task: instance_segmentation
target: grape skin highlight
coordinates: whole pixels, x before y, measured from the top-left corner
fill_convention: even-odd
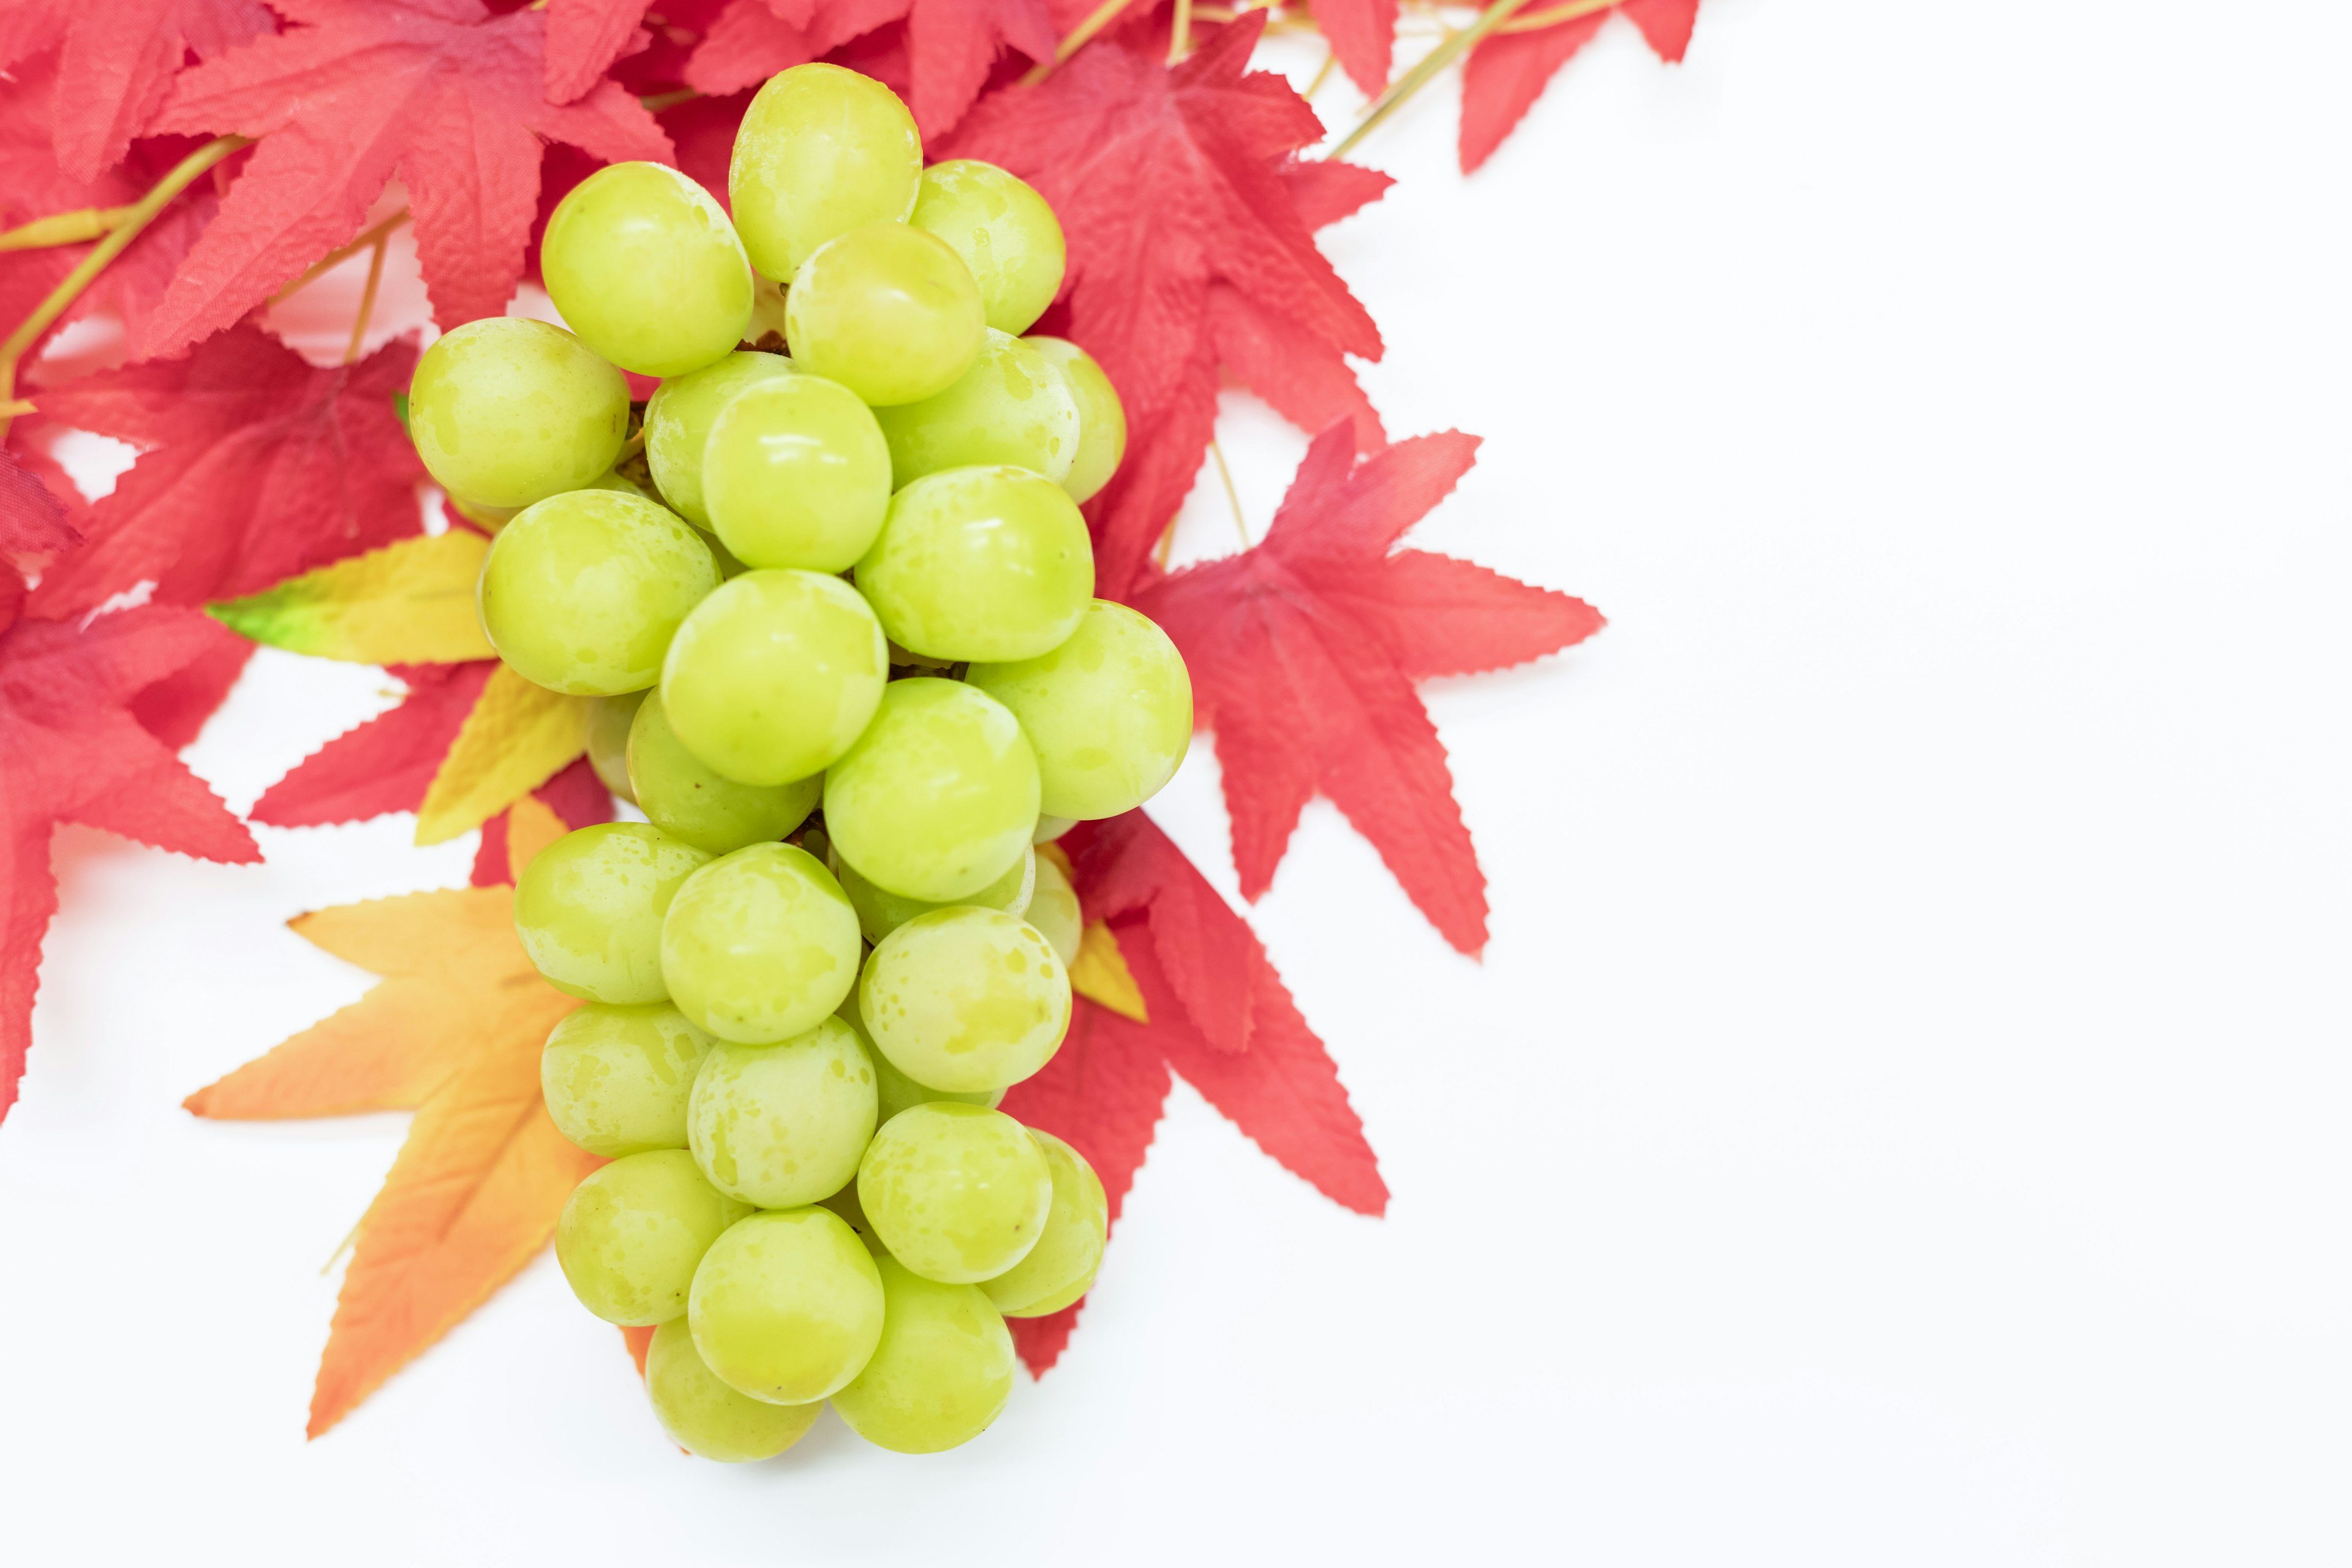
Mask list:
[[[530,507],[498,533],[483,563],[477,591],[480,620],[489,639],[510,668],[542,687],[576,695],[614,695],[649,687],[658,679],[669,643],[686,616],[720,583],[717,563],[701,537],[675,514],[640,497],[605,489],[583,489],[550,498]]]
[[[681,1318],[660,1325],[652,1335],[644,1374],[649,1401],[662,1427],[678,1446],[699,1457],[723,1462],[751,1462],[772,1458],[793,1446],[813,1426],[824,1406],[819,1403],[782,1406],[752,1399],[727,1385],[711,1373],[695,1348],[688,1325]]]
[[[969,1441],[991,1426],[1007,1403],[1014,1382],[1014,1346],[1002,1317],[981,1289],[969,1284],[942,1284],[923,1279],[887,1256],[876,1259],[887,1301],[883,1331],[876,1350],[860,1374],[831,1397],[834,1408],[860,1436],[887,1450],[913,1454],[940,1452]]]
[[[891,1256],[924,1278],[949,1284],[972,1284],[1006,1272],[1034,1247],[1050,1214],[1054,1188],[1044,1152],[1018,1121],[999,1111],[954,1101],[932,1101],[903,1111],[878,1131],[859,1168],[858,1193],[861,1205]]]
[[[697,181],[675,169],[647,162],[628,162],[600,168],[564,195],[549,220],[541,245],[541,273],[549,296],[572,330],[602,357],[639,374],[666,377],[689,373],[727,354],[740,341],[753,303],[751,266],[724,210]]]
[[[812,252],[844,232],[875,222],[903,223],[915,208],[922,167],[920,133],[902,101],[881,82],[836,66],[818,63],[793,67],[769,79],[748,106],[733,145],[729,175],[730,208],[753,267],[779,282],[791,280]]]
[[[707,1249],[724,1231],[749,1214],[750,1206],[714,1190],[685,1151],[668,1150],[634,1154],[604,1166],[581,1182],[566,1203],[556,1226],[555,1247],[560,1266],[578,1299],[596,1316],[615,1324],[645,1326],[670,1321],[687,1310],[689,1288]]]
[[[755,1213],[723,1233],[704,1256],[689,1291],[688,1318],[695,1347],[712,1373],[743,1394],[775,1405],[799,1405],[824,1399],[855,1377],[870,1358],[882,1332],[885,1306],[878,1271],[865,1245],[840,1217],[821,1207]]]
[[[1051,304],[1060,287],[1066,264],[1065,237],[1053,209],[1034,189],[1005,170],[976,160],[950,160],[924,170],[910,224],[940,236],[967,263],[982,293],[988,326],[1015,335],[1026,331]]]
[[[567,331],[526,318],[497,317],[467,323],[440,337],[422,356],[410,383],[407,427],[420,458],[432,477],[455,498],[478,506],[521,509],[552,495],[586,487],[613,466],[626,436],[630,399],[625,377]]]
[[[712,528],[732,553],[752,566],[838,573],[850,567],[870,546],[887,513],[891,488],[891,455],[875,415],[848,388],[818,374],[803,374],[754,385],[736,395],[711,424],[702,460],[701,487]]]
[[[925,475],[954,468],[1003,465],[1027,468],[1058,483],[1067,475],[1080,445],[1079,414],[1066,381],[1050,360],[1023,341],[992,328],[974,364],[953,385],[928,399],[877,410],[874,415],[887,443],[892,484],[902,487]]]
[[[645,412],[645,450],[650,472],[666,502],[691,523],[707,530],[710,524],[703,496],[701,477],[706,447],[713,422],[733,398],[756,384],[793,374],[796,368],[785,355],[740,350],[689,374],[665,381],[655,391]]]
[[[685,619],[671,644],[661,677],[666,719],[682,743],[719,774],[743,784],[778,786],[830,768],[866,731],[884,698],[888,665],[883,631],[863,596],[838,578],[805,572],[770,569],[747,572],[708,595]]]
[[[688,1098],[712,1040],[669,1004],[587,1005],[565,1016],[550,1034],[541,1057],[541,1093],[551,1120],[567,1139],[588,1152],[610,1158],[688,1146]]]
[[[646,693],[635,717],[627,742],[626,760],[633,799],[653,823],[681,841],[713,854],[724,854],[758,843],[781,839],[796,829],[818,803],[822,788],[821,775],[777,786],[743,785],[717,773],[685,747],[670,728],[657,690]]]
[[[569,995],[608,1004],[648,1004],[667,998],[660,955],[663,921],[679,888],[711,858],[646,824],[616,823],[593,826],[562,837],[529,862],[513,897],[515,927],[526,954],[546,981]]]
[[[866,732],[827,772],[824,801],[826,826],[835,848],[871,883],[905,897],[944,904],[976,894],[1014,864],[1027,847],[1036,816],[1037,778],[1034,759],[1013,715],[982,692],[959,682],[924,676],[890,681]]]
[[[1094,562],[1086,521],[1066,492],[1039,474],[1010,466],[952,468],[916,479],[894,495],[881,534],[856,567],[856,580],[889,638],[913,652],[944,661],[1028,659],[1050,651],[1075,632],[1093,596]]]
[[[1058,1049],[1069,1024],[1072,997],[1066,971],[1041,934],[1017,917],[968,905],[934,910],[902,924],[873,950],[857,990],[859,1013],[869,1038],[900,1072],[931,1088],[965,1092],[1004,1088],[1037,1073]]]
[[[688,1017],[720,1039],[752,1045],[772,1044],[808,1032],[836,1009],[856,980],[861,946],[856,914],[832,876],[814,857],[793,846],[762,843],[713,860],[685,881],[669,906],[660,937],[661,970],[674,1000]]]
[[[961,258],[937,237],[896,222],[866,225],[829,241],[811,255],[793,276],[786,299],[787,340],[801,368],[842,383],[870,405],[910,403],[946,391],[968,370],[982,346],[986,329],[979,289]]]
[[[1019,719],[1039,763],[1042,812],[1079,819],[1117,816],[1152,797],[1171,779],[1189,748],[1193,715],[1189,671],[1172,640],[1150,619],[1128,606],[1095,599],[1070,638],[1045,655],[1019,662],[971,665],[966,679],[1003,704]]]
[[[842,1019],[828,1016],[803,1036],[772,1046],[717,1045],[704,1062],[693,1088],[688,1123],[693,1157],[717,1190],[767,1209],[817,1203],[852,1181],[878,1119],[876,1079],[860,1043]]]

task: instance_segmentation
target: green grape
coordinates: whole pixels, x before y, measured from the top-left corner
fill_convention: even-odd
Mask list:
[[[768,1046],[717,1045],[704,1062],[694,1085],[688,1121],[690,1147],[703,1172],[719,1190],[767,1209],[816,1203],[852,1181],[877,1120],[876,1080],[862,1045],[843,1020],[829,1016],[800,1037]]]
[[[902,1073],[874,1045],[856,1012],[854,998],[837,1016],[855,1033],[873,1069],[877,1087],[877,1122],[886,1122],[900,1111],[916,1105],[936,1100],[951,1100],[993,1109],[1001,1103],[1007,1090],[1003,1088],[965,1092],[938,1090],[918,1083]]]
[[[1065,236],[1052,208],[1032,186],[1000,167],[973,160],[951,160],[925,169],[910,224],[940,236],[967,263],[982,292],[988,326],[1014,335],[1025,331],[1052,302],[1062,284],[1066,263]]]
[[[856,979],[861,948],[856,913],[831,874],[806,851],[783,844],[759,844],[715,859],[686,881],[670,905],[660,936],[661,969],[671,994],[687,1016],[721,1039],[752,1045],[773,1044],[804,1034],[835,1010]]]
[[[793,1446],[812,1426],[824,1407],[820,1402],[783,1406],[752,1399],[727,1385],[711,1373],[694,1346],[689,1325],[681,1318],[658,1326],[652,1336],[646,1359],[645,1378],[648,1398],[662,1427],[678,1446],[701,1458],[726,1462],[751,1462],[772,1458]]]
[[[714,421],[732,399],[752,385],[794,374],[793,361],[780,354],[739,350],[684,376],[662,382],[646,405],[645,416],[645,451],[653,479],[671,509],[698,527],[709,527],[702,484],[704,455]]]
[[[1042,814],[1033,835],[1033,844],[1043,846],[1055,842],[1065,836],[1076,824],[1076,819]]]
[[[645,824],[614,823],[593,826],[560,837],[529,863],[514,893],[514,921],[521,945],[541,976],[562,992],[591,1001],[622,1005],[657,1002],[667,997],[660,961],[664,919],[682,884],[711,857]]]
[[[1035,764],[1015,719],[992,698],[961,683],[928,676],[890,681],[871,722],[852,748],[827,770],[823,807],[832,845],[868,881],[900,895],[942,904],[977,894],[1020,859],[1034,824],[1037,795]]]
[[[878,1344],[861,1373],[832,1396],[833,1407],[858,1436],[887,1450],[913,1454],[940,1452],[974,1438],[995,1420],[1010,1397],[1014,1379],[1014,1346],[1003,1318],[981,1289],[970,1284],[944,1284],[924,1279],[887,1255],[877,1259],[886,1300],[884,1327]]]
[[[1076,406],[1065,380],[1048,360],[1021,340],[992,329],[972,366],[950,388],[922,401],[877,409],[874,414],[887,442],[892,483],[903,487],[919,477],[949,468],[984,465],[1007,465],[1030,469],[1059,483],[1066,476],[1079,446],[1080,427]]]
[[[612,363],[641,374],[666,377],[689,373],[727,354],[740,339],[753,304],[750,263],[724,210],[697,181],[675,169],[649,162],[627,162],[599,168],[563,197],[548,221],[540,252],[543,281],[552,303],[582,341]]]
[[[896,1068],[919,1082],[942,1090],[971,1091],[1007,1087],[1039,1071],[1057,1050],[1068,1026],[1072,1001],[1067,970],[1040,932],[1017,917],[975,907],[954,906],[919,916],[893,931],[868,957],[859,986],[859,1013],[870,1038]]]
[[[587,752],[593,768],[601,783],[617,797],[635,804],[626,768],[626,751],[629,731],[637,709],[646,693],[639,691],[591,699],[587,721]]]
[[[824,1208],[809,1207],[756,1213],[725,1231],[704,1256],[689,1292],[688,1318],[695,1347],[712,1373],[740,1393],[773,1405],[800,1405],[824,1399],[856,1375],[870,1357],[882,1332],[885,1303],[876,1261],[846,1223]]]
[[[1023,340],[1046,356],[1063,374],[1079,414],[1080,437],[1070,469],[1062,483],[1074,500],[1084,503],[1098,493],[1113,476],[1123,458],[1127,442],[1127,426],[1123,408],[1115,387],[1095,360],[1072,342],[1050,336],[1034,336]]]
[[[749,571],[711,593],[686,617],[671,646],[661,681],[664,715],[681,742],[721,776],[751,785],[778,785],[810,777],[832,766],[865,731],[884,695],[888,666],[882,630],[862,595],[838,578],[803,571],[770,569]]]
[[[912,117],[892,90],[870,77],[820,62],[794,67],[772,77],[751,100],[735,137],[729,176],[730,206],[753,267],[776,281],[791,280],[812,252],[842,233],[875,222],[903,223],[916,205],[922,165],[920,137]]]
[[[951,661],[1026,659],[1049,652],[1075,632],[1094,594],[1094,564],[1087,523],[1067,494],[1045,478],[1023,468],[999,466],[954,468],[919,478],[894,495],[881,534],[856,569],[856,580],[888,637],[917,654]]]
[[[1186,666],[1175,645],[1152,620],[1126,605],[1095,599],[1071,637],[1043,656],[1011,663],[971,665],[966,679],[1001,701],[1018,717],[1038,761],[1043,812],[1083,820],[1120,816],[1152,796],[1171,780],[1188,750],[1192,728],[1192,690]]]
[[[486,508],[522,508],[556,494],[585,487],[612,467],[622,447],[629,421],[629,389],[622,374],[562,329],[522,317],[493,317],[464,324],[439,338],[419,359],[408,393],[408,431],[429,474],[455,499]]]
[[[874,885],[835,854],[830,866],[859,916],[861,932],[868,942],[878,942],[899,925],[919,914],[943,906],[935,902],[904,898]],[[1024,911],[1034,890],[1036,861],[1033,852],[1025,853],[998,879],[981,890],[956,901],[1020,915]]]
[[[856,1184],[854,1178],[838,1192],[821,1201],[819,1205],[838,1216],[856,1233],[870,1255],[878,1258],[887,1256],[887,1251],[877,1237],[857,1200]]]
[[[623,1005],[591,1004],[570,1014],[551,1032],[541,1060],[541,1083],[551,1119],[568,1140],[591,1153],[611,1158],[688,1146],[688,1101],[698,1071],[712,1042],[668,1003]]]
[[[1045,938],[1065,966],[1075,963],[1083,932],[1084,918],[1076,891],[1061,866],[1052,855],[1036,856],[1035,884],[1023,918]]]
[[[849,388],[819,375],[803,374],[757,384],[735,395],[712,423],[704,453],[700,482],[712,528],[733,553],[753,565],[838,573],[856,563],[880,529],[891,490],[891,455],[874,415]]]
[[[582,489],[550,498],[526,510],[496,535],[481,569],[477,596],[482,626],[502,658],[518,673],[543,687],[576,695],[613,695],[651,686],[659,676],[666,649],[686,615],[720,583],[716,562],[700,536],[675,514],[642,498],[605,489]]]
[[[1050,1214],[1055,1188],[1044,1152],[1020,1122],[999,1111],[953,1101],[932,1101],[906,1110],[878,1130],[859,1167],[859,1201],[890,1255],[919,1275],[941,1283],[975,1283],[1006,1272],[1033,1248]]]
[[[714,1190],[684,1150],[658,1150],[617,1159],[584,1178],[568,1198],[556,1226],[555,1248],[560,1265],[579,1300],[598,1317],[613,1323],[641,1326],[668,1321],[687,1310],[689,1288],[706,1251],[721,1234],[751,1212],[751,1206]]]
[[[886,221],[852,229],[821,246],[795,272],[786,297],[787,338],[800,367],[842,383],[871,405],[909,403],[943,392],[966,372],[982,348],[986,329],[979,289],[960,257],[937,237],[901,223]]]
[[[678,741],[667,721],[658,690],[647,693],[634,721],[627,744],[627,762],[634,799],[652,822],[679,840],[718,855],[755,844],[781,839],[796,828],[814,807],[822,793],[821,775],[774,787],[738,784],[713,772]]]
[[[1054,1191],[1052,1208],[1035,1247],[1014,1267],[980,1286],[1001,1312],[1009,1317],[1041,1317],[1076,1299],[1091,1283],[1103,1255],[1108,1226],[1108,1199],[1097,1173],[1073,1147],[1053,1135],[1031,1128],[1051,1171]]]

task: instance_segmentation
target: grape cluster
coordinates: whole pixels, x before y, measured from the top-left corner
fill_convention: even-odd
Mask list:
[[[424,354],[407,405],[417,450],[457,505],[496,534],[478,586],[482,625],[506,664],[547,689],[595,698],[589,750],[600,774],[646,817],[570,833],[530,861],[514,895],[517,931],[541,975],[583,1003],[548,1039],[541,1083],[556,1127],[605,1163],[575,1190],[557,1227],[558,1259],[580,1300],[609,1322],[656,1327],[646,1365],[652,1406],[677,1443],[713,1459],[759,1459],[796,1442],[827,1400],[867,1440],[901,1452],[953,1447],[988,1426],[1011,1392],[1014,1353],[1003,1319],[1057,1311],[1089,1288],[1101,1255],[1108,1213],[1100,1180],[1073,1148],[995,1110],[1007,1088],[1043,1068],[1067,1031],[1080,910],[1053,839],[1072,822],[1127,812],[1168,781],[1190,742],[1191,685],[1175,647],[1146,616],[1095,597],[1090,539],[1077,506],[1111,478],[1126,442],[1119,401],[1098,366],[1073,344],[1026,331],[1060,289],[1064,239],[1048,204],[1006,171],[971,161],[925,166],[914,121],[887,87],[816,63],[777,75],[754,98],[732,151],[730,214],[692,180],[654,163],[608,166],[570,193],[547,225],[541,273],[569,330],[509,317],[458,327]],[[636,408],[623,370],[662,380]]]

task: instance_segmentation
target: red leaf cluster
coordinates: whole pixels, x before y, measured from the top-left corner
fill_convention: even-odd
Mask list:
[[[1480,41],[1465,61],[1458,147],[1459,164],[1466,174],[1481,166],[1521,121],[1561,66],[1586,45],[1613,13],[1621,13],[1638,28],[1661,59],[1680,62],[1695,26],[1698,0],[1628,0],[1615,8],[1526,32],[1497,32]]]

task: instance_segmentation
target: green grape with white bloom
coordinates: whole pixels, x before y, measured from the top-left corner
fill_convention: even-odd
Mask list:
[[[614,823],[593,826],[563,836],[530,860],[518,882],[513,903],[516,931],[526,953],[543,978],[562,992],[590,1001],[623,1005],[658,1002],[667,997],[661,958],[663,921],[678,889],[710,857],[646,824]]]
[[[725,1462],[749,1462],[771,1458],[791,1447],[810,1429],[824,1407],[820,1402],[784,1406],[755,1400],[733,1389],[711,1373],[694,1346],[690,1328],[682,1317],[656,1327],[647,1349],[644,1376],[650,1404],[662,1427],[677,1445],[700,1458]]]
[[[689,1292],[688,1318],[695,1347],[712,1373],[739,1392],[773,1405],[800,1405],[824,1399],[855,1377],[871,1356],[881,1334],[886,1303],[875,1259],[849,1225],[824,1208],[806,1207],[754,1214],[725,1231],[704,1256]]]
[[[856,1234],[870,1254],[877,1258],[887,1255],[876,1235],[856,1199],[855,1180],[818,1205],[839,1217]]]
[[[575,695],[612,695],[645,689],[659,679],[668,645],[687,616],[720,581],[717,563],[702,537],[676,515],[642,497],[605,489],[583,489],[550,498],[529,508],[499,531],[483,563],[477,591],[481,624],[502,659],[520,675],[545,688]]]
[[[747,108],[734,141],[729,176],[730,204],[739,233],[755,268],[771,279],[789,282],[812,253],[840,234],[875,222],[903,223],[916,205],[923,163],[919,132],[903,102],[882,82],[836,66],[819,63],[793,67],[770,79]]]
[[[627,743],[626,760],[633,799],[651,821],[679,840],[716,855],[757,844],[782,839],[801,825],[821,797],[821,775],[775,786],[740,784],[714,772],[680,742],[668,724],[659,691],[646,692],[634,720]]]
[[[688,1121],[691,1152],[706,1176],[721,1192],[767,1209],[817,1203],[852,1181],[878,1120],[876,1078],[860,1042],[844,1021],[830,1016],[799,1037],[774,1045],[747,1046],[720,1042],[706,1058],[693,1088]]]
[[[630,411],[629,387],[620,372],[564,330],[524,317],[492,317],[467,323],[440,337],[420,358],[408,391],[408,430],[425,468],[455,500],[486,508],[524,508],[556,494],[588,487],[613,466],[626,436]]]
[[[1083,932],[1084,921],[1079,901],[1071,882],[1059,863],[1050,854],[1036,857],[1034,887],[1023,918],[1044,937],[1066,967],[1076,962]]]
[[[988,326],[1014,335],[1025,331],[1055,300],[1066,268],[1066,238],[1053,209],[1034,188],[1001,167],[974,160],[950,160],[925,169],[910,224],[940,236],[967,263],[981,291]]]
[[[1052,1207],[1037,1244],[1012,1268],[982,1283],[981,1287],[999,1310],[1008,1317],[1039,1317],[1060,1310],[1081,1297],[1091,1284],[1103,1256],[1108,1226],[1108,1198],[1096,1171],[1074,1148],[1057,1137],[1033,1128],[1029,1131],[1046,1158],[1055,1189]]]
[[[1018,719],[1038,761],[1043,812],[1082,820],[1118,816],[1153,796],[1171,779],[1189,748],[1193,715],[1189,672],[1172,640],[1150,618],[1123,605],[1096,599],[1068,639],[1042,656],[1016,662],[971,665],[966,679],[1006,706]]]
[[[668,1003],[619,1005],[590,1003],[560,1020],[546,1041],[540,1066],[542,1096],[552,1121],[567,1139],[588,1152],[609,1158],[688,1146],[688,1104],[696,1076],[713,1042]]]
[[[795,272],[785,299],[787,338],[800,368],[840,382],[871,405],[913,403],[944,391],[967,371],[984,343],[985,321],[979,290],[963,261],[937,237],[898,221],[852,229],[819,247]]]
[[[891,487],[891,454],[873,412],[848,388],[817,374],[800,374],[755,385],[737,394],[712,423],[704,451],[700,484],[711,527],[731,552],[752,566],[838,573],[853,565],[870,545],[886,515]]]
[[[857,976],[861,947],[856,915],[831,874],[814,857],[794,846],[761,843],[719,858],[688,878],[669,905],[660,937],[661,972],[673,999],[689,1020],[723,1040],[759,1046],[784,1041],[814,1028],[838,1007]]]
[[[635,804],[627,773],[626,752],[629,732],[636,710],[646,695],[644,690],[591,699],[587,721],[587,754],[599,781],[617,797]]]
[[[1038,808],[1035,761],[1011,712],[975,688],[931,676],[890,681],[870,723],[847,752],[827,770],[824,799],[826,829],[835,850],[867,880],[895,894],[945,904],[977,894],[1010,869],[1028,848]]]
[[[858,1181],[859,1202],[891,1256],[918,1274],[940,1283],[974,1284],[1008,1271],[1034,1247],[1051,1213],[1054,1188],[1046,1156],[1019,1121],[999,1111],[952,1101],[931,1101],[903,1111],[878,1130],[861,1163]]]
[[[739,350],[688,374],[666,380],[655,391],[645,410],[645,452],[650,472],[665,500],[677,512],[699,528],[709,528],[701,479],[704,455],[713,422],[731,400],[751,386],[796,374],[792,361],[782,354]]]
[[[1106,486],[1123,460],[1128,437],[1124,410],[1115,388],[1097,363],[1075,344],[1059,338],[1039,335],[1023,340],[1055,365],[1073,396],[1079,416],[1080,439],[1069,470],[1061,482],[1073,500],[1082,503],[1091,499]]]
[[[1056,1052],[1068,1027],[1072,999],[1067,970],[1040,932],[1017,917],[972,906],[952,906],[919,916],[896,928],[868,956],[858,989],[858,1012],[870,1039],[898,1070],[929,1088],[965,1092],[1005,1088],[1036,1073]]]
[[[973,365],[952,386],[929,398],[874,411],[888,447],[892,482],[901,488],[922,476],[955,468],[1003,464],[1026,468],[1059,483],[1066,478],[1081,443],[1078,409],[1060,372],[1045,355],[1017,338],[992,329]]]
[[[670,647],[661,679],[666,721],[687,748],[721,776],[747,784],[781,786],[829,769],[866,730],[884,697],[889,664],[883,631],[864,597],[839,578],[801,571],[767,569],[747,572],[711,593],[685,618]]]
[[[959,1092],[934,1089],[916,1082],[898,1070],[874,1044],[856,1014],[854,996],[836,1016],[855,1033],[874,1071],[877,1105],[877,1124],[915,1105],[936,1100],[952,1100],[994,1109],[1002,1102],[1006,1090],[1001,1088],[982,1091]]]
[[[832,1396],[832,1406],[858,1436],[885,1449],[914,1455],[943,1451],[969,1441],[991,1426],[1010,1398],[1015,1377],[1015,1348],[1001,1314],[980,1288],[929,1281],[887,1255],[876,1260],[886,1299],[884,1329],[872,1357],[856,1377]]]
[[[950,661],[1027,659],[1049,652],[1075,632],[1093,598],[1094,562],[1086,521],[1066,491],[1038,473],[1008,466],[953,468],[919,478],[894,495],[881,533],[856,568],[856,579],[889,639],[919,655]]]
[[[828,862],[859,917],[861,931],[868,942],[878,942],[908,920],[944,906],[937,902],[904,898],[871,883],[835,852]],[[1034,886],[1037,862],[1033,850],[1024,854],[1002,876],[984,888],[954,902],[995,909],[1018,916],[1025,910]]]
[[[729,1228],[749,1214],[751,1207],[712,1188],[686,1150],[666,1150],[633,1154],[602,1167],[582,1181],[565,1203],[555,1230],[555,1248],[560,1267],[579,1300],[593,1315],[618,1325],[643,1326],[668,1321],[687,1311],[690,1286],[708,1248]]]
[[[648,162],[626,162],[600,168],[564,195],[547,223],[541,252],[542,279],[551,301],[581,340],[611,363],[641,374],[666,377],[692,372],[729,353],[740,339],[752,307],[751,268],[725,211],[697,181],[675,169]]]

